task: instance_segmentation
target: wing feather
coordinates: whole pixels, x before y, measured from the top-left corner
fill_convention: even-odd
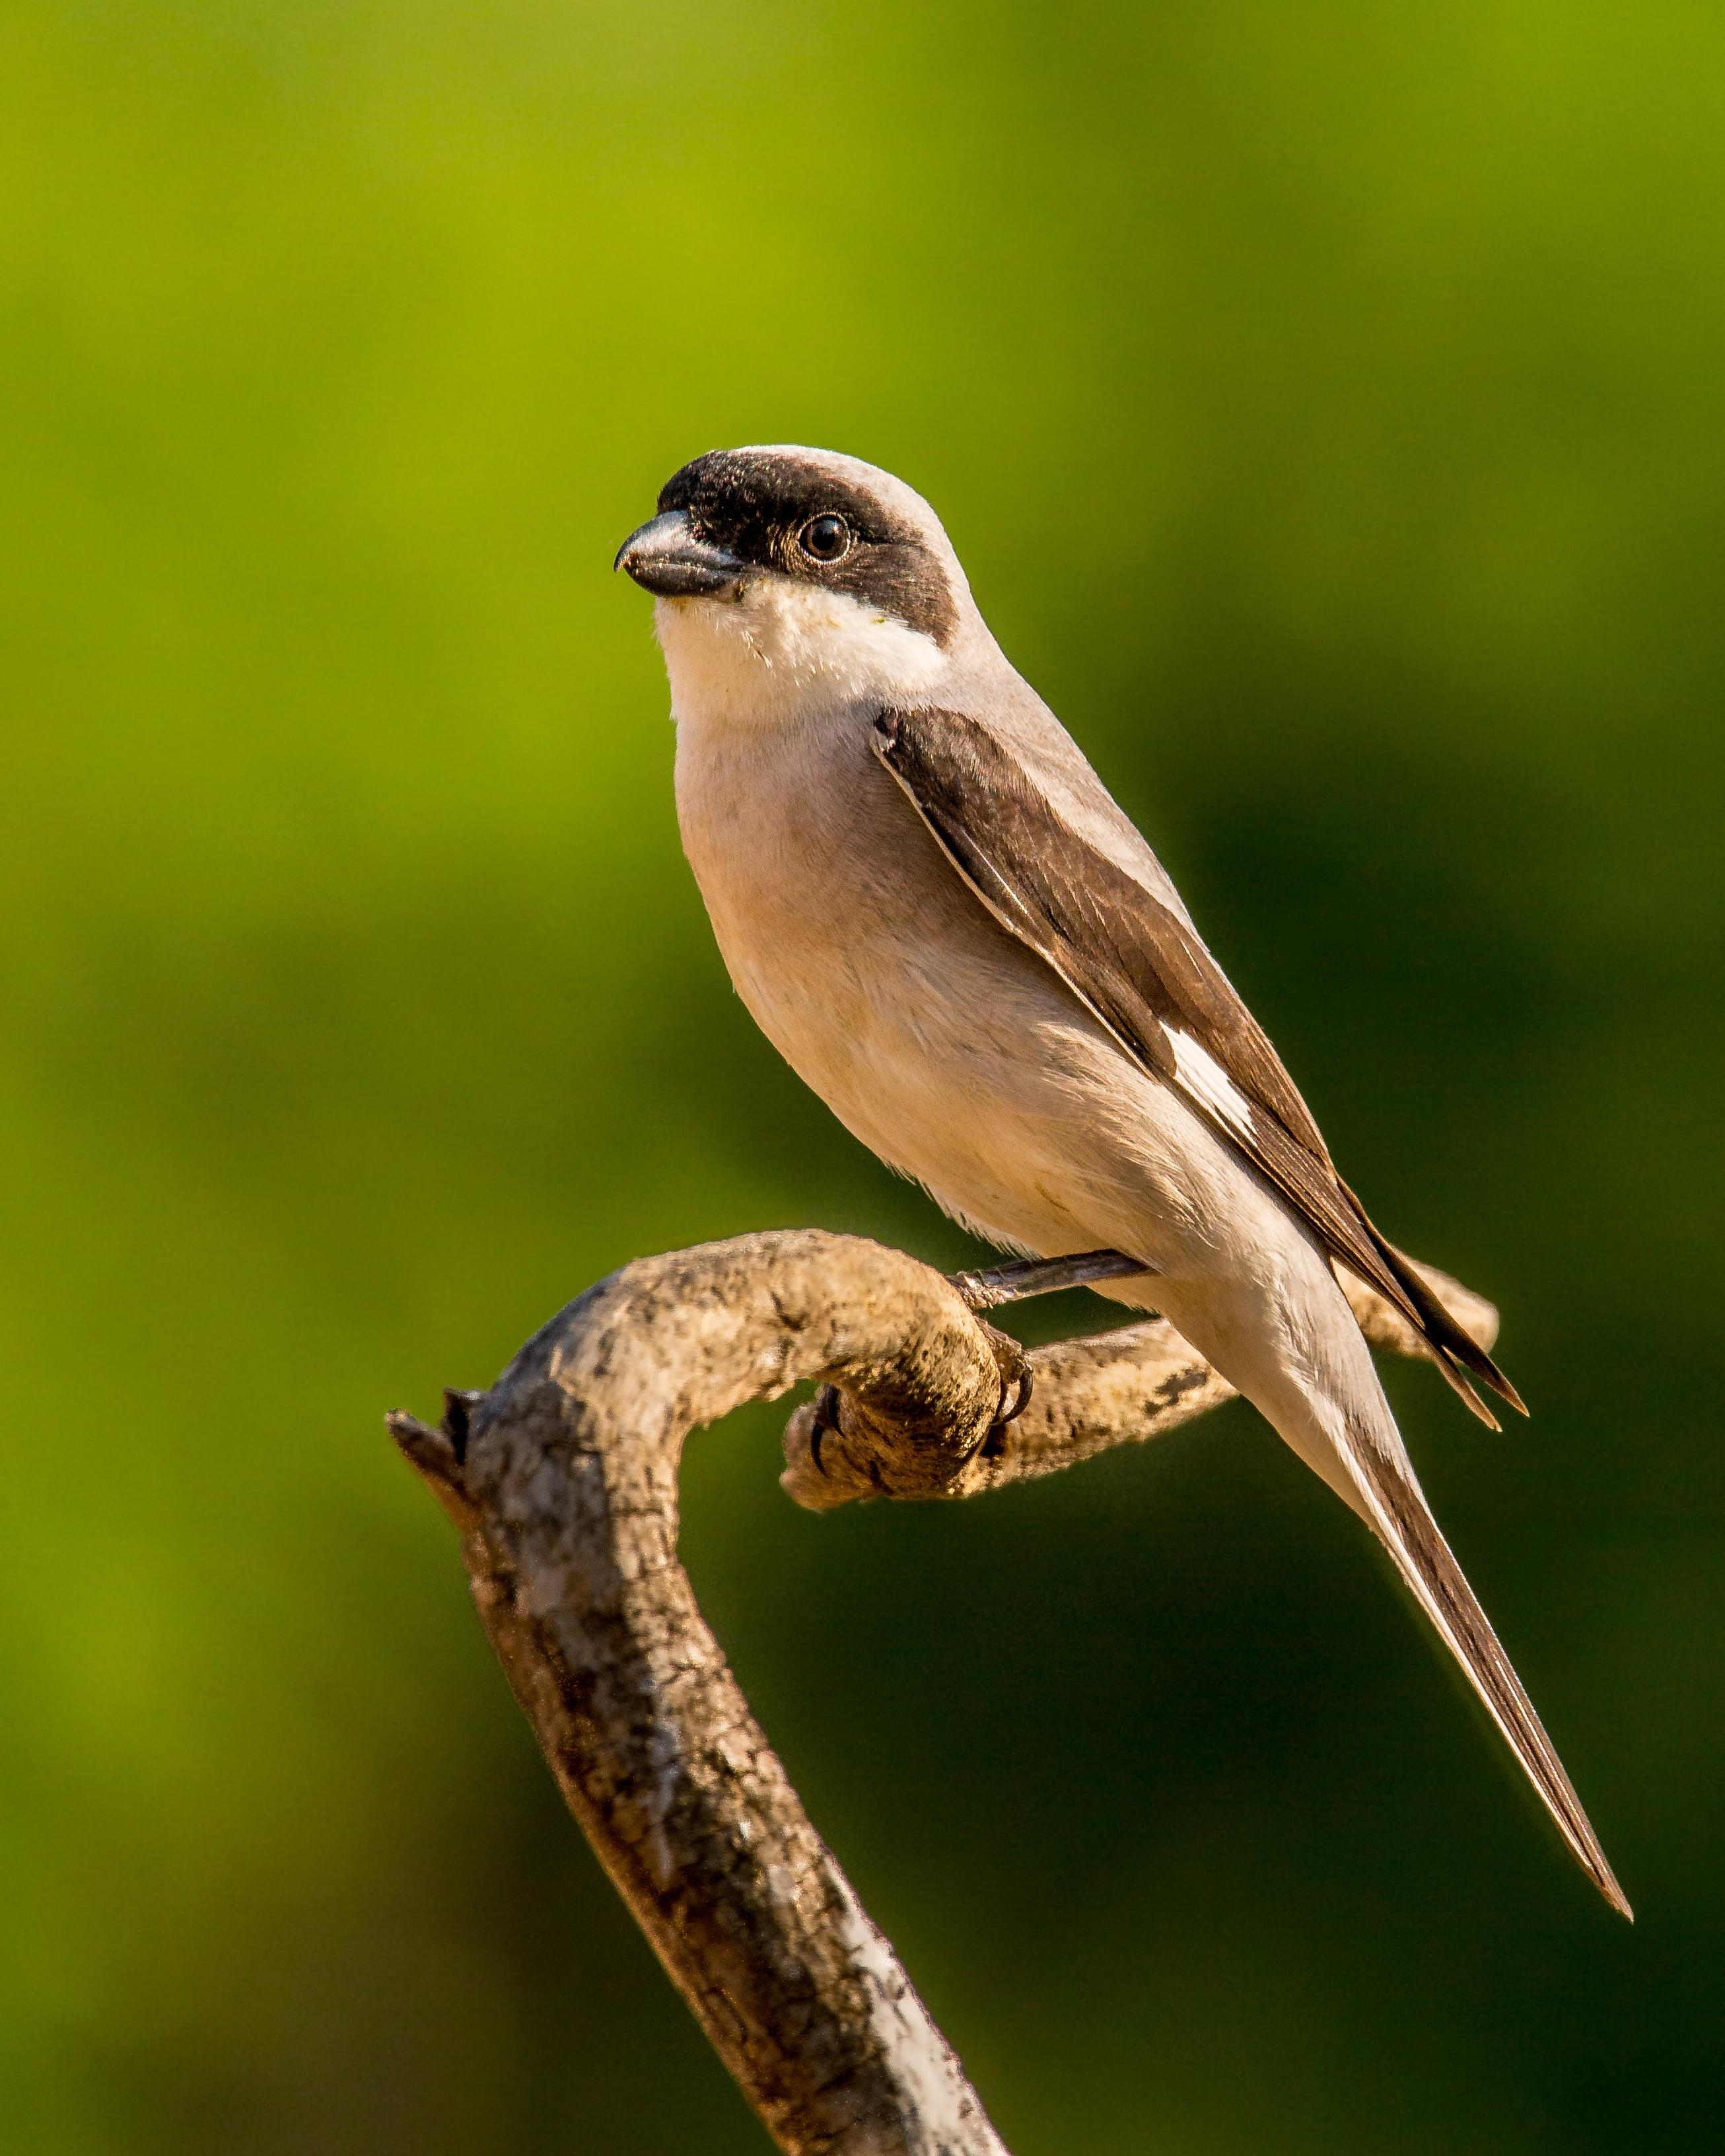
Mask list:
[[[1000,924],[1045,962],[1140,1065],[1176,1089],[1224,1140],[1237,1147],[1309,1224],[1328,1254],[1352,1269],[1399,1310],[1425,1340],[1442,1372],[1482,1420],[1497,1426],[1469,1381],[1476,1378],[1523,1413],[1516,1389],[1400,1254],[1381,1235],[1335,1168],[1317,1123],[1271,1044],[1193,928],[1093,842],[1072,827],[999,740],[973,718],[947,710],[886,711],[875,726],[874,748],[963,878]]]

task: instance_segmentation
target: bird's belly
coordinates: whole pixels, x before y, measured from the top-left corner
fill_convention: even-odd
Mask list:
[[[1105,1246],[1122,1247],[1165,1272],[1209,1274],[1219,1265],[1218,1237],[1241,1211],[1235,1184],[1250,1178],[1236,1158],[1172,1093],[1130,1061],[1051,974],[1044,979],[946,952],[935,969],[922,951],[855,950],[850,982],[821,996],[784,995],[768,968],[738,983],[768,1038],[853,1133],[895,1168],[920,1182],[947,1210],[992,1240],[1044,1255]]]
[[[947,862],[894,785],[869,757],[867,772],[795,793],[782,770],[750,783],[689,785],[680,742],[680,808],[685,844],[732,980],[754,1019],[788,1063],[856,1137],[895,1168],[922,1183],[943,1207],[993,1240],[1046,1254],[1117,1244],[1166,1271],[1214,1269],[1218,1224],[1237,1214],[1241,1164],[1179,1099],[1129,1060],[1046,965],[997,926]],[[847,824],[834,829],[832,803],[846,803]]]

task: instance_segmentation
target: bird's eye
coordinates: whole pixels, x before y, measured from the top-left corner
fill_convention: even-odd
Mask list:
[[[849,552],[851,542],[850,529],[843,516],[827,513],[810,520],[798,534],[798,544],[803,552],[817,562],[828,565],[839,562]]]

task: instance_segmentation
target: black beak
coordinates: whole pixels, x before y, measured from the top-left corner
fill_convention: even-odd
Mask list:
[[[662,512],[632,534],[619,550],[613,566],[626,572],[640,587],[660,597],[712,596],[737,584],[745,565],[723,550],[695,536],[685,511]]]

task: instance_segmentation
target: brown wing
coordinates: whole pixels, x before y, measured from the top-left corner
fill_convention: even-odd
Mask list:
[[[1267,1039],[1191,926],[1069,823],[1000,742],[976,720],[947,710],[884,711],[875,726],[873,747],[960,875],[998,921],[1046,963],[1137,1061],[1169,1086],[1261,1173],[1311,1227],[1328,1254],[1358,1274],[1405,1315],[1428,1342],[1440,1368],[1484,1421],[1497,1425],[1467,1380],[1471,1374],[1525,1414],[1520,1398],[1490,1356],[1458,1324],[1401,1254],[1379,1234],[1334,1167],[1317,1124]]]

